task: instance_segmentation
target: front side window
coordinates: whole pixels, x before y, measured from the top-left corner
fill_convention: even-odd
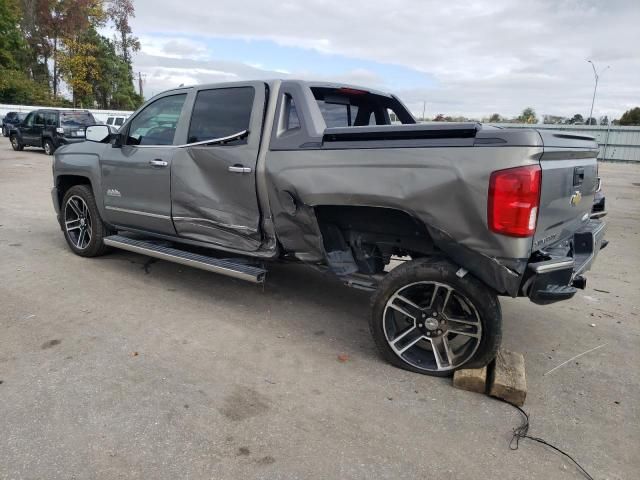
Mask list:
[[[109,125],[113,125],[114,119],[113,117],[109,117],[107,120],[106,124]]]
[[[34,113],[32,112],[26,116],[26,117],[24,122],[26,126],[32,126],[33,124],[34,117]]]
[[[250,122],[255,92],[253,87],[234,87],[200,91],[197,95],[189,128],[188,143],[192,143],[226,137],[248,129]]]
[[[116,126],[122,126],[124,122],[124,117],[116,117],[114,122],[112,123]]]
[[[126,143],[130,145],[173,145],[175,134],[177,126],[187,94],[178,94],[160,98],[146,107],[131,121],[128,136]]]
[[[35,116],[34,117],[34,125],[44,125],[44,114],[40,112],[36,112]]]

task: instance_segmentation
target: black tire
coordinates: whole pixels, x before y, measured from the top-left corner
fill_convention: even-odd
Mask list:
[[[55,147],[53,143],[50,139],[45,139],[43,143],[43,147],[45,154],[49,155],[53,155],[55,151]]]
[[[16,135],[11,135],[10,140],[12,147],[14,151],[22,151],[24,148],[24,144],[21,143],[19,139]]]
[[[92,190],[89,185],[77,185],[72,187],[65,193],[61,207],[61,225],[68,245],[75,254],[85,257],[94,257],[103,255],[111,249],[103,243],[103,239],[114,233],[101,219]],[[76,225],[80,226],[82,222],[85,227],[85,237],[80,238]],[[72,220],[77,216],[84,217],[84,222]],[[87,242],[86,231],[91,232]],[[76,215],[79,209],[83,215]]]
[[[2,134],[4,137],[8,137],[9,136],[9,132],[7,128],[3,126],[2,129]]]
[[[375,342],[383,358],[393,365],[413,372],[436,376],[448,376],[460,368],[479,368],[485,366],[494,359],[501,343],[502,329],[501,309],[496,293],[469,273],[460,278],[457,274],[459,267],[444,259],[423,258],[405,263],[393,270],[384,277],[372,299],[372,314],[370,320],[370,329]],[[437,308],[427,308],[425,303],[412,302],[413,306],[402,304],[406,298],[404,292],[418,293],[421,288],[425,289],[424,296],[433,303],[440,288],[444,289],[446,299],[443,303],[446,312],[436,312]],[[460,365],[450,361],[447,368],[441,367],[442,357],[436,359],[434,342],[439,341],[445,336],[445,350],[452,346],[452,342],[461,343]],[[450,313],[453,307],[467,311],[477,319],[475,325],[466,326],[456,322],[455,316]],[[398,314],[396,305],[405,306],[413,310]],[[454,328],[468,332],[464,334],[448,330]],[[388,341],[388,331],[398,332]],[[407,344],[415,345],[408,348],[405,354],[401,351]],[[397,346],[398,353],[391,347],[390,342]],[[475,333],[476,337],[468,338],[469,333]],[[433,357],[433,364],[429,364],[429,356]],[[433,284],[433,293],[427,290]],[[425,307],[415,311],[414,306]],[[392,302],[395,307],[389,307],[388,302]],[[433,339],[424,337],[426,335],[433,335]],[[398,326],[407,321],[405,327]],[[469,342],[468,346],[464,348],[464,342]],[[438,321],[443,325],[441,331]],[[455,358],[454,354],[446,357]],[[448,288],[452,296],[447,294]]]

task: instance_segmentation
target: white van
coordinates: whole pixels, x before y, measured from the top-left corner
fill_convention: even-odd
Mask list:
[[[109,116],[107,119],[106,124],[114,127],[118,129],[123,125],[128,116]]]

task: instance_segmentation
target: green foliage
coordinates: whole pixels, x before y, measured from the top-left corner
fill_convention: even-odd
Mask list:
[[[568,122],[568,123],[573,124],[580,124],[584,123],[584,119],[582,115],[578,113],[579,114],[575,114]]]
[[[67,104],[119,109],[134,109],[141,104],[143,99],[135,92],[131,63],[131,52],[139,50],[139,41],[132,33],[128,20],[135,14],[132,0],[0,0],[0,102],[56,105]],[[106,26],[108,20],[112,21],[120,40],[112,41],[98,33],[97,29]],[[72,92],[73,102],[58,96],[60,79],[64,81]]]
[[[539,122],[538,121],[534,108],[528,107],[523,110],[523,111],[519,117],[517,117],[517,121],[521,123],[531,124],[535,124]]]
[[[16,69],[20,68],[26,46],[18,27],[19,17],[19,10],[17,4],[14,0],[0,0],[0,68],[9,69]]]
[[[640,125],[640,107],[636,107],[627,111],[623,114],[619,120],[619,124],[624,126],[625,125]]]

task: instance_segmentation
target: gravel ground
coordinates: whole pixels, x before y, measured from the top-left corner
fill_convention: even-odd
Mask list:
[[[51,159],[35,149],[16,153],[3,138],[0,148],[0,479],[178,479],[300,478],[581,479],[578,469],[548,448],[524,440],[517,452],[508,450],[512,430],[521,420],[514,408],[485,396],[452,389],[449,380],[411,374],[386,365],[377,355],[367,327],[369,297],[305,267],[280,265],[271,268],[265,288],[162,261],[145,266],[146,257],[119,251],[98,259],[81,259],[70,252],[57,225],[50,199]],[[640,358],[638,288],[640,281],[640,165],[605,164],[600,167],[607,195],[610,245],[601,254],[589,278],[588,288],[565,303],[540,308],[526,300],[502,299],[505,326],[504,347],[525,354],[529,392],[525,408],[531,415],[531,434],[542,437],[571,453],[598,479],[635,479],[640,471]],[[600,348],[544,375],[571,357],[603,344]]]

